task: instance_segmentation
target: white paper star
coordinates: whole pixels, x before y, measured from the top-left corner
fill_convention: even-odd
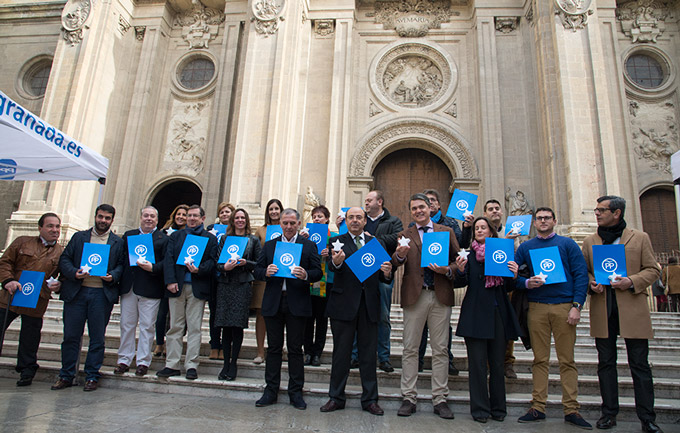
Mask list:
[[[46,282],[48,286],[52,285],[58,282],[58,280],[53,277],[50,277]]]
[[[176,231],[176,230],[171,227],[169,227],[166,231],[167,235],[169,236]]]
[[[539,278],[545,283],[547,276],[548,275],[546,275],[541,272],[542,273],[540,273],[535,276]]]
[[[466,216],[472,215],[472,213],[468,208],[463,214],[464,217],[468,217]]]
[[[410,238],[407,238],[403,236],[397,241],[399,242],[399,246],[409,246],[409,244],[411,240]]]
[[[237,254],[239,253],[231,253],[231,259],[234,260],[238,261],[240,258],[241,257]]]
[[[219,232],[215,229],[214,228],[210,230],[209,233],[213,234],[214,236],[218,236]]]
[[[291,275],[296,267],[295,265],[291,265],[290,267],[289,265],[289,268],[291,272]]]
[[[341,251],[341,250],[344,245],[344,243],[340,242],[338,238],[333,244],[332,242],[333,247],[333,250],[337,252]]]
[[[342,210],[341,209],[338,213],[338,216],[343,218],[344,220],[346,217],[346,212]]]
[[[143,264],[147,263],[147,261],[145,257],[146,256],[139,256],[138,260],[137,260],[138,262]]]
[[[309,234],[309,228],[306,227],[301,230],[300,231],[301,234]]]
[[[458,252],[458,256],[461,257],[466,260],[468,259],[468,255],[470,254],[470,251],[466,250],[463,249]]]
[[[194,259],[188,256],[186,257],[185,257],[184,261],[185,265],[192,264],[194,263]]]
[[[81,269],[84,272],[89,273],[89,271],[93,268],[91,267],[86,264],[82,266]]]
[[[520,229],[516,228],[518,227],[513,227],[509,232],[509,234],[518,234],[520,233]]]
[[[623,275],[618,274],[615,272],[612,273],[612,274],[608,276],[609,280],[612,282],[616,279],[621,277]]]

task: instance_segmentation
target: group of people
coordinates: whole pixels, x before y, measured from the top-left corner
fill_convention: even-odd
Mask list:
[[[624,337],[634,386],[636,410],[645,432],[661,432],[655,422],[653,381],[648,359],[648,340],[653,336],[645,289],[661,276],[647,234],[626,227],[624,198],[601,196],[594,211],[599,229],[579,246],[571,239],[555,234],[557,219],[552,209],[540,206],[533,217],[537,236],[518,245],[514,260],[507,263],[512,278],[485,274],[485,249],[488,238],[503,237],[502,210],[498,200],[486,201],[481,217],[467,216],[461,225],[442,214],[438,191],[430,190],[412,195],[408,202],[412,223],[406,227],[385,208],[383,193],[372,190],[365,198],[364,208],[350,207],[336,219],[336,225],[345,224],[348,232],[330,237],[321,254],[302,227],[299,212],[271,199],[265,209],[265,225],[252,232],[248,211],[223,203],[218,210],[218,222],[227,226],[225,235],[218,238],[212,226],[204,227],[206,216],[200,205],[178,206],[163,229],[158,229],[158,211],[150,205],[140,210],[140,227],[126,232],[121,239],[111,231],[116,209],[104,203],[96,208],[93,227],[75,234],[64,249],[58,242],[61,220],[52,212],[39,218],[38,236],[23,236],[13,241],[0,260],[0,320],[8,324],[21,315],[22,321],[17,363],[18,386],[29,386],[35,376],[42,318],[53,292],[64,301],[64,336],[62,346],[62,367],[52,390],[70,388],[76,375],[84,328],[88,324],[89,345],[84,368],[86,376],[85,391],[97,390],[104,353],[105,332],[114,303],[120,298],[121,310],[117,374],[128,372],[136,358],[136,376],[148,374],[156,328],[156,353],[167,353],[165,366],[155,374],[160,377],[180,376],[184,334],[187,342],[183,368],[187,380],[197,379],[205,302],[210,303],[211,357],[225,359],[219,380],[235,380],[243,335],[251,309],[256,309],[257,363],[265,362],[265,389],[256,406],[269,406],[278,400],[283,358],[287,351],[289,381],[287,389],[290,404],[303,410],[304,365],[320,365],[329,318],[333,345],[328,402],[319,409],[327,413],[345,408],[345,389],[351,368],[358,366],[362,383],[361,408],[374,415],[385,414],[378,402],[377,367],[391,373],[389,316],[395,271],[402,266],[401,298],[404,319],[400,416],[409,416],[417,410],[417,380],[428,338],[432,355],[431,393],[434,413],[445,420],[455,418],[447,402],[449,374],[458,374],[451,352],[451,308],[454,304],[454,288],[467,287],[455,334],[464,338],[468,354],[470,410],[475,422],[503,421],[506,416],[505,377],[513,377],[512,346],[520,335],[534,352],[532,406],[518,421],[524,423],[545,420],[551,338],[555,339],[562,389],[565,422],[586,429],[593,428],[578,412],[578,374],[574,356],[577,326],[585,300],[590,294],[590,322],[597,349],[602,415],[595,426],[603,430],[615,426],[618,410],[617,335]],[[616,276],[608,286],[595,283],[592,245],[624,244],[628,276]],[[22,270],[41,270],[46,276],[36,309],[7,307],[11,295],[22,288],[18,282]],[[532,268],[530,250],[557,246],[567,281],[550,285]],[[360,281],[346,260],[375,238],[390,256],[373,274]],[[449,233],[448,264],[421,266],[423,238],[426,232]],[[109,244],[110,252],[106,276],[92,276],[80,263],[86,243]],[[292,278],[280,278],[274,255],[278,242],[301,244],[300,263],[291,267]],[[128,238],[140,234],[152,234],[155,264],[140,258],[134,266],[128,262]],[[188,234],[208,238],[201,261],[181,260],[182,247]],[[242,255],[219,261],[228,235],[248,238]],[[331,212],[323,205],[312,209],[312,222],[328,225]],[[267,225],[280,225],[281,236],[267,238]],[[165,335],[167,314],[171,323]]]

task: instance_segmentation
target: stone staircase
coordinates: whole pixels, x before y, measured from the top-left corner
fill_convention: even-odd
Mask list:
[[[119,340],[119,306],[115,305],[107,331],[102,386],[106,387],[207,396],[228,396],[255,401],[261,394],[264,384],[264,365],[255,365],[251,362],[256,353],[253,317],[250,321],[250,327],[246,329],[239,365],[238,379],[232,382],[218,381],[217,376],[222,367],[222,361],[208,359],[208,309],[204,314],[202,354],[198,380],[188,381],[183,376],[166,379],[157,378],[154,372],[164,367],[164,359],[154,358],[148,375],[140,379],[131,372],[118,377],[112,373],[116,365]],[[680,313],[651,313],[656,338],[650,341],[649,360],[653,370],[658,421],[662,423],[680,423]],[[584,311],[577,329],[576,356],[579,372],[579,400],[582,406],[581,412],[593,422],[599,417],[600,396],[597,375],[597,355],[593,339],[589,335],[589,311]],[[62,303],[53,299],[45,316],[39,355],[40,368],[35,380],[49,382],[55,381],[60,365],[60,346],[62,339]],[[392,373],[378,372],[380,403],[387,411],[396,411],[401,401],[400,384],[403,320],[401,308],[393,304],[392,311],[391,361],[396,370]],[[518,341],[515,345],[517,379],[506,379],[509,417],[522,415],[528,407],[532,392],[531,369],[533,355]],[[305,397],[312,408],[320,407],[327,399],[332,348],[332,338],[329,325],[328,336],[320,367],[305,366]],[[449,382],[449,400],[455,413],[469,414],[469,403],[466,348],[463,339],[454,336],[452,348],[456,365],[462,371],[458,377],[451,376]],[[621,409],[620,420],[636,421],[632,380],[628,368],[624,341],[619,338],[619,380]],[[21,320],[17,319],[7,331],[0,366],[0,377],[18,378],[14,368]],[[554,417],[562,416],[560,380],[556,355],[553,349],[551,356],[548,415]],[[430,404],[430,353],[428,348],[425,361],[425,371],[419,374],[418,385],[421,401]],[[358,407],[361,390],[358,369],[352,369],[347,387],[348,405]],[[81,356],[81,370],[85,357],[88,340],[86,331]],[[287,382],[287,366],[284,361],[282,379],[282,392]],[[452,317],[454,331],[460,307],[454,307]]]

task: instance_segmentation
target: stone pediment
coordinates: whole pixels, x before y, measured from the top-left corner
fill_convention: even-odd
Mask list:
[[[422,37],[428,34],[429,30],[441,28],[441,24],[449,21],[452,15],[459,15],[459,12],[451,11],[451,7],[461,3],[468,4],[465,1],[461,2],[453,0],[377,0],[367,7],[373,8],[373,12],[369,12],[367,16],[374,17],[376,23],[382,24],[385,30],[395,30],[400,37]]]

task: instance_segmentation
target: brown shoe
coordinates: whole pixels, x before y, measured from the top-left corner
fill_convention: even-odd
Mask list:
[[[416,405],[407,400],[403,400],[402,404],[398,410],[397,415],[400,416],[407,417],[411,415],[416,412]]]
[[[331,399],[325,404],[320,408],[320,412],[331,412],[344,409],[344,405],[339,404],[335,401]]]
[[[147,374],[148,370],[148,366],[142,365],[138,365],[136,370],[135,373],[136,376],[144,376]]]
[[[85,385],[83,389],[86,392],[95,391],[98,387],[98,382],[94,380],[88,380]]]
[[[512,362],[511,363],[505,364],[504,374],[506,378],[515,379],[517,379],[517,375],[514,370]]]
[[[62,378],[58,378],[56,382],[51,386],[51,390],[59,390],[67,388],[72,386],[73,385],[72,381],[69,381]]]
[[[209,357],[209,359],[214,360],[220,359],[219,358],[219,349],[211,349]]]
[[[163,344],[161,345],[156,345],[155,349],[153,351],[153,356],[157,357],[161,357],[165,356],[166,352],[165,345]]]
[[[114,374],[119,375],[126,373],[128,370],[129,372],[129,366],[123,363],[119,363],[115,369],[113,370]]]
[[[454,415],[445,401],[434,406],[434,413],[444,419],[454,419]]]
[[[366,407],[362,409],[374,415],[380,416],[384,415],[384,412],[382,408],[376,403],[371,403]]]
[[[224,354],[223,350],[220,349],[218,352],[218,359],[220,360],[224,360]]]

